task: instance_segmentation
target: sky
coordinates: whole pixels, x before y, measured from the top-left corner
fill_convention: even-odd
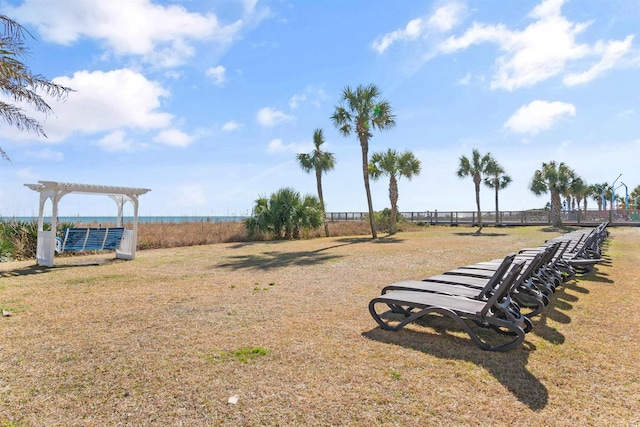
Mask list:
[[[47,138],[0,123],[0,145],[12,160],[0,162],[0,216],[38,216],[38,194],[23,185],[45,181],[147,188],[152,191],[140,197],[140,215],[249,215],[256,199],[288,186],[303,194],[316,194],[316,177],[301,170],[295,154],[313,151],[313,131],[322,128],[326,141],[322,148],[335,154],[336,167],[322,177],[327,212],[366,212],[360,145],[355,136],[343,137],[330,120],[345,87],[375,84],[392,107],[397,126],[374,134],[370,141],[370,154],[389,150],[410,151],[422,162],[420,175],[399,181],[399,211],[475,211],[474,182],[456,175],[461,156],[471,157],[473,149],[493,155],[513,181],[500,195],[500,210],[543,208],[550,196],[536,196],[528,189],[533,173],[548,161],[564,162],[589,184],[616,182],[618,196],[640,185],[640,129],[640,2],[636,0],[469,0],[465,1],[329,0],[0,0],[0,13],[20,22],[34,38],[26,37],[30,53],[24,61],[32,72],[73,90],[65,100],[47,99],[54,113],[46,116],[22,106],[27,114],[41,121]],[[105,196],[67,195],[59,203],[60,216],[116,215],[115,204]],[[375,211],[390,207],[387,177],[370,183]],[[480,194],[482,210],[494,210],[494,191],[483,186]]]

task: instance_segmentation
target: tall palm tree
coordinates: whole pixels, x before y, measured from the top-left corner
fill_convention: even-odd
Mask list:
[[[587,212],[588,202],[589,198],[590,198],[598,202],[599,198],[598,196],[599,192],[595,185],[588,184],[590,185],[586,185],[585,194],[584,192],[583,198],[584,206],[583,204],[583,209],[585,213]],[[600,210],[601,208],[600,203],[597,204],[600,206]]]
[[[499,206],[499,199],[498,194],[500,190],[505,188],[512,182],[512,178],[508,175],[500,164],[492,157],[487,168],[487,175],[484,179],[484,183],[487,187],[495,189],[495,200],[496,220],[496,224],[500,223]]]
[[[0,39],[0,92],[16,103],[25,103],[31,106],[36,111],[49,114],[53,111],[37,91],[44,93],[55,99],[64,99],[71,89],[52,83],[41,76],[32,74],[31,70],[19,60],[27,56],[29,52],[24,41],[26,35],[31,35],[19,23],[4,15],[0,15],[0,19],[3,29]],[[0,117],[10,125],[15,126],[21,130],[33,131],[37,134],[46,137],[44,130],[38,121],[26,115],[22,109],[4,101],[0,101]],[[0,156],[6,160],[10,160],[6,152],[0,148]]]
[[[574,199],[573,195],[573,191],[572,185],[575,180],[577,176],[572,169],[569,174],[569,180],[568,184],[564,190],[561,194],[565,199],[566,207],[566,211],[568,212],[572,210],[572,202]]]
[[[558,164],[554,161],[542,164],[542,168],[535,171],[531,182],[529,188],[533,193],[539,196],[548,192],[551,194],[551,202],[552,224],[557,227],[562,224],[561,211],[561,195],[565,194],[570,185],[571,181],[575,175],[572,169],[562,162]]]
[[[577,204],[578,211],[582,210],[581,209],[581,204],[584,198],[586,205],[586,199],[589,186],[585,182],[581,177],[577,176],[576,175],[570,184],[569,192]],[[571,207],[574,208],[574,206]]]
[[[384,153],[378,152],[373,154],[369,166],[369,173],[372,179],[376,180],[383,175],[388,175],[390,179],[389,186],[389,195],[391,206],[391,221],[389,234],[396,234],[397,204],[399,196],[397,181],[399,177],[404,177],[410,180],[415,175],[419,175],[421,167],[420,160],[417,159],[411,151],[405,151],[400,153],[395,150],[390,149]]]
[[[355,133],[361,146],[362,154],[362,171],[367,199],[372,237],[377,238],[369,181],[368,151],[370,138],[373,137],[371,129],[383,130],[391,128],[395,125],[395,117],[392,113],[392,108],[388,101],[381,99],[381,92],[375,85],[371,84],[367,86],[359,85],[354,91],[348,85],[343,91],[339,105],[335,107],[335,111],[331,118],[334,125],[343,136],[347,137]]]
[[[610,184],[606,183],[594,184],[593,187],[593,192],[591,196],[597,202],[599,210],[607,210],[607,201],[610,200],[611,195]]]
[[[606,188],[601,186],[603,185],[601,184],[592,184],[594,185],[590,185],[589,197],[591,197],[597,203],[599,211],[603,210],[603,203],[602,192],[601,188]]]
[[[472,158],[470,159],[463,155],[459,160],[459,166],[457,172],[457,177],[462,178],[471,177],[474,183],[479,228],[476,232],[476,234],[480,234],[483,227],[480,203],[480,184],[482,181],[483,176],[488,174],[488,170],[492,160],[490,152],[482,156],[477,148],[472,150]]]
[[[324,143],[323,130],[319,128],[314,131],[313,137],[314,149],[311,153],[301,153],[296,155],[297,160],[302,169],[308,173],[315,171],[317,186],[318,196],[321,206],[326,237],[329,237],[329,230],[328,223],[326,219],[326,214],[322,188],[322,174],[327,172],[335,167],[336,160],[333,153],[323,151],[321,147]]]

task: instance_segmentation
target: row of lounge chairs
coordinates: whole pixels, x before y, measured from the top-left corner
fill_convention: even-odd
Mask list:
[[[586,274],[597,264],[605,260],[601,256],[601,245],[608,235],[607,221],[592,229],[581,229],[567,233],[536,248],[524,248],[501,259],[488,261],[465,266],[421,280],[406,280],[383,287],[381,295],[369,301],[369,312],[382,329],[396,331],[413,322],[429,320],[431,314],[439,314],[453,319],[481,349],[493,351],[507,351],[520,345],[533,327],[530,318],[542,312],[559,285],[579,275]],[[486,328],[495,330],[502,338],[496,343],[494,338],[478,332]],[[379,312],[381,305],[385,311]]]

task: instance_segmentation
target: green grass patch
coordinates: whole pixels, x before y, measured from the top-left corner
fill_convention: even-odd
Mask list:
[[[261,347],[244,347],[239,349],[227,352],[218,350],[214,351],[211,355],[207,356],[207,359],[211,361],[227,361],[236,360],[241,362],[246,363],[250,361],[259,357],[267,355],[267,350]]]

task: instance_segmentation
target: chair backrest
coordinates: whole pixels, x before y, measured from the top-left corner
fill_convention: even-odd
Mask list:
[[[504,277],[511,266],[516,255],[517,254],[513,253],[506,256],[503,260],[500,265],[496,270],[494,274],[480,292],[476,298],[480,300],[483,300],[487,298],[489,294],[493,292],[493,291]]]
[[[80,251],[84,249],[85,244],[88,234],[88,229],[82,228],[66,228],[61,250],[64,251],[73,250]]]
[[[124,232],[124,227],[112,227],[110,228],[70,228],[66,229],[61,247],[61,251],[106,250],[104,249],[113,250],[119,248]]]
[[[500,282],[490,298],[488,299],[486,304],[478,314],[483,316],[487,314],[490,309],[497,303],[501,302],[514,287],[516,279],[520,273],[525,263],[525,260],[517,260],[512,263],[512,267],[506,277]]]
[[[116,227],[114,228],[108,228],[107,233],[104,240],[103,249],[108,250],[106,249],[113,250],[119,248],[124,232],[124,227]]]
[[[525,261],[526,268],[524,265],[523,270],[519,276],[516,278],[513,288],[517,287],[529,279],[544,265],[547,258],[547,251],[542,251],[534,256],[532,259]]]

